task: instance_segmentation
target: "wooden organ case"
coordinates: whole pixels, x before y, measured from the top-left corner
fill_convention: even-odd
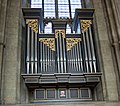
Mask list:
[[[29,93],[30,99],[32,102],[39,101],[46,101],[50,100],[55,101],[59,100],[60,101],[72,101],[92,100],[92,92],[96,85],[100,82],[100,78],[101,74],[98,69],[97,64],[96,54],[95,50],[93,36],[94,38],[93,27],[93,17],[94,9],[76,9],[74,19],[63,18],[61,19],[51,18],[47,18],[43,19],[42,14],[42,9],[36,8],[23,8],[23,14],[25,22],[26,27],[25,28],[26,34],[25,39],[26,37],[25,56],[25,69],[23,73],[21,74],[28,89]],[[52,32],[54,33],[48,34],[43,33],[44,31],[44,26],[49,22],[53,23],[52,24]],[[70,34],[66,34],[66,27],[67,23],[71,25],[75,32],[75,33]],[[79,34],[77,33],[79,30]]]

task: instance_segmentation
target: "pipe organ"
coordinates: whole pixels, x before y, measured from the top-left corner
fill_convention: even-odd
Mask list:
[[[73,21],[73,28],[76,33],[79,29],[80,30],[80,34],[74,33],[76,34],[66,34],[66,26],[69,22],[69,20],[67,19],[57,19],[51,18],[47,20],[42,19],[41,10],[39,9],[25,9],[27,8],[23,9],[23,14],[25,19],[26,27],[26,52],[25,59],[26,57],[25,70],[23,74],[22,72],[22,75],[26,84],[28,88],[34,90],[36,95],[42,95],[42,100],[43,98],[47,99],[48,98],[43,96],[48,92],[52,92],[56,95],[52,96],[58,99],[63,98],[59,96],[66,92],[72,91],[69,93],[74,96],[75,96],[73,92],[82,92],[78,90],[81,89],[84,91],[88,92],[88,90],[90,95],[89,95],[88,99],[91,99],[90,93],[93,88],[100,82],[100,78],[101,74],[98,69],[97,66],[96,54],[94,45],[94,41],[93,37],[94,37],[92,21],[93,17],[93,9],[86,10],[84,9],[77,9],[75,15],[75,17]],[[53,23],[52,24],[52,28],[53,32],[52,34],[48,34],[40,33],[44,29],[44,25],[45,21]],[[65,97],[66,98],[72,97],[67,92]],[[52,88],[52,90],[47,90],[48,88]],[[80,87],[84,86],[86,88],[85,89]],[[77,98],[81,98],[78,95],[77,93]],[[37,92],[41,94],[36,94]],[[39,89],[38,91],[35,89]]]
[[[85,32],[83,28],[83,30],[81,34],[77,35],[77,38],[66,38],[65,30],[55,30],[55,33],[52,38],[38,38],[38,34],[35,32],[34,31],[28,23],[27,26],[27,40],[26,48],[27,46],[26,66],[27,70],[26,71],[27,74],[48,73],[94,73],[92,72],[96,73],[96,58],[94,48],[92,33],[92,27],[91,24]],[[74,36],[76,34],[74,34],[70,36]],[[83,21],[82,19],[81,24],[83,24],[82,21]],[[82,28],[82,25],[81,26]],[[40,37],[40,34],[39,35]]]

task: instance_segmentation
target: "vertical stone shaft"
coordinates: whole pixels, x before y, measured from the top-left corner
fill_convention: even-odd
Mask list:
[[[5,33],[1,35],[3,36],[4,35],[3,39],[4,37],[5,48],[4,53],[2,57],[3,57],[3,61],[2,76],[2,103],[8,104],[12,104],[19,103],[19,99],[18,96],[20,92],[20,64],[21,60],[20,56],[21,50],[21,40],[20,32],[21,34],[20,23],[20,16],[19,18],[20,12],[21,1],[19,0],[17,1],[15,0],[6,1],[6,0],[3,1],[7,3],[7,7],[4,7],[7,9],[5,13],[5,9],[3,13],[3,14],[8,13],[3,17],[1,18],[3,23],[1,25],[5,25],[4,29]],[[4,18],[6,21],[6,23],[4,24]]]
[[[100,61],[100,67],[103,74],[102,80],[103,84],[103,90],[104,98],[105,100],[114,101],[118,100],[118,91],[117,87],[116,78],[115,70],[113,61],[112,52],[111,53],[112,46],[109,40],[109,35],[107,31],[107,27],[105,18],[103,10],[102,3],[100,0],[93,0],[93,5],[96,11],[95,12],[95,16],[97,24],[98,33],[99,34],[95,36],[98,36],[98,39],[94,38],[97,40],[95,41],[100,43],[98,44],[100,48],[99,47],[100,52],[98,53],[98,57]]]
[[[120,29],[119,31],[120,27],[120,19],[117,17],[120,17],[119,14],[120,11],[119,11],[117,6],[119,5],[117,4],[116,0],[111,0],[109,1],[105,0],[104,3],[105,1],[106,10],[106,14],[105,14],[107,18],[106,18],[108,29],[108,31],[110,38],[111,43],[113,47],[112,50],[114,55],[112,56],[114,56],[115,64],[114,64],[116,67],[116,77],[118,86],[119,96],[120,94]]]
[[[6,36],[5,38],[5,29],[4,31],[6,22],[6,16],[7,4],[7,0],[0,0],[0,104],[2,100],[3,102],[3,96],[2,98],[3,93],[3,89],[2,91],[3,86],[1,85],[3,85],[2,81],[3,77],[3,60],[4,56],[5,44],[6,41],[5,40]]]

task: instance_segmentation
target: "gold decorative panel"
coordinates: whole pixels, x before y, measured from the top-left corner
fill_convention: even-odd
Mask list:
[[[66,38],[67,50],[68,51],[72,49],[76,44],[78,44],[79,41],[80,43],[81,39],[82,38]]]
[[[39,38],[39,41],[48,46],[51,50],[55,51],[55,39],[53,38]]]
[[[55,38],[58,38],[58,34],[62,34],[62,37],[65,38],[65,30],[55,30]]]
[[[26,25],[27,23],[30,28],[31,26],[31,28],[34,32],[38,33],[38,19],[26,19]]]
[[[87,31],[90,26],[91,23],[92,25],[92,21],[90,20],[80,20],[81,26],[82,33],[83,32]]]

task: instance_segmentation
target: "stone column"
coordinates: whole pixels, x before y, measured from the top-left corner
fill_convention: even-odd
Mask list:
[[[106,5],[102,5],[106,8],[104,8],[106,17],[108,32],[110,37],[110,41],[113,47],[112,48],[113,55],[114,59],[114,65],[116,69],[116,76],[118,88],[119,95],[120,97],[120,30],[119,32],[120,26],[120,20],[119,16],[120,18],[119,14],[120,16],[118,5],[116,0],[111,0],[107,1],[109,0],[104,0],[104,4]]]
[[[4,39],[5,46],[4,53],[2,57],[3,57],[3,61],[2,76],[2,103],[8,104],[12,104],[19,103],[20,91],[20,70],[21,50],[21,46],[20,42],[21,42],[20,19],[21,4],[21,0],[8,0],[8,3],[7,0],[3,0],[4,2],[6,1],[7,3],[7,7],[6,13],[4,10],[3,14],[7,13],[2,19],[4,23],[4,19],[5,19],[5,27],[2,29],[5,31],[3,35],[5,36]],[[4,25],[4,24],[2,24],[2,28]]]
[[[120,0],[111,0],[111,5],[114,18],[114,21],[116,25],[116,30],[117,34],[119,37],[119,44],[120,42],[120,29],[119,31],[120,27]],[[110,7],[109,6],[109,8],[110,8]]]
[[[96,25],[96,30],[98,31],[95,31],[95,36],[97,47],[96,49],[98,50],[98,56],[100,63],[100,67],[101,71],[103,74],[102,78],[103,92],[104,96],[104,100],[115,101],[119,100],[118,99],[118,92],[116,80],[116,75],[115,71],[113,58],[112,53],[112,47],[111,43],[109,39],[109,35],[107,27],[107,23],[106,23],[104,11],[103,9],[101,0],[93,0],[93,5],[95,9],[95,13]]]
[[[1,9],[1,2],[3,1],[0,0],[0,11]]]
[[[2,77],[3,65],[3,57],[5,45],[5,30],[4,32],[6,21],[6,14],[7,4],[7,0],[0,0],[0,104],[2,100],[2,95],[1,97],[2,93],[2,89],[1,91],[2,87],[2,81],[3,75]]]

